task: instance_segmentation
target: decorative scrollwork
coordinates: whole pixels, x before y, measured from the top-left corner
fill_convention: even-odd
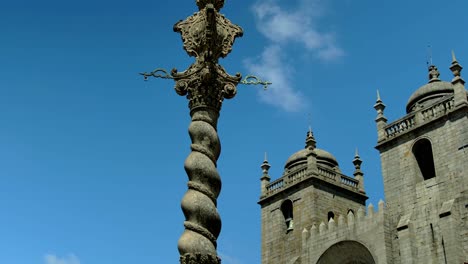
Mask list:
[[[251,75],[247,75],[240,83],[240,84],[249,85],[263,85],[265,90],[269,87],[267,86],[273,84],[270,82],[261,80],[259,77]]]
[[[159,68],[149,73],[145,72],[141,74],[146,82],[150,76],[151,77],[166,79],[175,79],[175,76],[179,77],[182,73],[178,73],[176,69],[172,70],[171,74],[168,73],[166,69]],[[248,75],[238,83],[244,85],[263,85],[264,90],[267,90],[268,86],[273,82],[265,81],[256,76],[252,75]],[[239,73],[235,76],[231,76],[226,73],[221,66],[217,71],[221,72],[221,76],[225,75],[225,79],[229,79],[234,78],[234,83],[228,81],[226,85],[229,85],[229,91],[234,91],[234,93],[226,93],[235,95],[237,90],[234,84],[236,77],[241,75]],[[176,83],[175,89],[177,93],[182,96],[186,95],[188,91],[188,82],[181,80]],[[184,72],[183,73],[184,76],[187,77],[194,74],[199,72],[200,70],[193,66]],[[226,95],[225,98],[230,99],[235,96],[228,96]],[[233,88],[231,85],[234,85],[234,90]],[[227,92],[225,85],[225,92]]]
[[[149,80],[148,79],[148,77],[162,78],[165,79],[173,79],[173,78],[165,69],[161,68],[158,68],[153,71],[148,73],[146,72],[140,73],[144,78],[145,81]]]

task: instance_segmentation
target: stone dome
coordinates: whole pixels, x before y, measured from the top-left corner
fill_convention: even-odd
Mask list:
[[[407,114],[415,110],[416,110],[416,105],[426,105],[431,103],[435,100],[450,94],[453,94],[454,91],[452,83],[438,80],[436,80],[422,86],[412,94],[408,101],[406,108]]]
[[[339,165],[335,157],[330,153],[324,150],[315,147],[314,151],[316,152],[317,156],[317,163],[323,165],[324,165],[330,168],[338,168]],[[307,162],[307,157],[306,155],[308,151],[307,149],[302,149],[295,153],[290,156],[287,160],[285,164],[285,170],[289,170],[299,165],[308,163]]]
[[[452,83],[443,81],[439,79],[440,74],[436,66],[432,65],[428,69],[429,73],[428,74],[429,79],[429,83],[422,86],[412,94],[408,101],[406,108],[407,113],[417,110],[418,106],[423,106],[428,105],[441,98],[454,92]]]

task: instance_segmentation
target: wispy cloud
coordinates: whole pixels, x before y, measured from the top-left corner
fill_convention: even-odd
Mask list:
[[[244,64],[252,72],[273,83],[267,92],[259,91],[260,100],[266,103],[279,107],[288,112],[294,112],[302,110],[305,105],[302,95],[292,87],[290,77],[292,73],[292,67],[288,66],[286,61],[281,57],[285,55],[282,54],[281,47],[273,44],[265,48],[258,60],[247,59]]]
[[[69,254],[65,257],[57,257],[56,255],[52,254],[46,254],[44,257],[45,264],[80,264],[80,262],[78,258],[73,254]]]
[[[336,60],[344,55],[344,51],[337,45],[334,32],[328,32],[321,29],[320,19],[324,12],[323,0],[298,0],[295,6],[290,7],[292,1],[282,1],[287,4],[280,5],[279,0],[264,0],[256,2],[251,8],[254,14],[259,32],[268,39],[269,44],[264,49],[261,56],[255,61],[251,59],[245,61],[245,66],[252,72],[263,77],[268,80],[273,82],[269,93],[261,95],[261,99],[267,103],[277,106],[289,112],[299,111],[303,109],[305,105],[302,95],[294,89],[290,76],[293,71],[293,66],[288,63],[284,56],[285,49],[291,45],[296,45],[303,49],[303,52],[310,54],[323,61],[331,61]],[[300,56],[301,52],[296,54],[292,54],[292,56]]]
[[[224,264],[241,264],[241,262],[237,259],[233,257],[227,255],[220,252],[219,253],[220,258],[221,256],[222,262]]]

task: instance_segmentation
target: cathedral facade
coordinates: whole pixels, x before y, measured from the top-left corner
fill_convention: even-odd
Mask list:
[[[364,175],[360,167],[362,162],[357,151],[353,162],[355,169],[352,176],[343,174],[335,157],[325,150],[318,148],[312,130],[307,132],[305,148],[291,155],[286,162],[283,175],[272,182],[268,171],[270,167],[267,160],[262,163],[261,190],[260,198],[262,230],[262,264],[361,264],[440,263],[449,264],[468,263],[468,103],[467,94],[461,74],[461,67],[453,54],[450,69],[454,76],[451,82],[440,81],[437,67],[429,66],[429,82],[415,91],[406,105],[406,115],[389,124],[384,114],[385,106],[379,95],[374,107],[377,112],[376,122],[378,139],[376,148],[380,153],[383,180],[386,201],[380,201],[377,206],[370,205],[366,207],[367,198],[364,186]]]

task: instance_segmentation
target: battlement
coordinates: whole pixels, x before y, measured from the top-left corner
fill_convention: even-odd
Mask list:
[[[357,233],[371,229],[375,226],[379,226],[383,223],[383,219],[385,208],[384,202],[381,200],[379,203],[377,213],[374,209],[374,206],[371,204],[368,206],[367,213],[361,207],[356,214],[356,215],[351,211],[347,214],[346,218],[341,214],[336,221],[332,218],[327,223],[321,222],[318,227],[314,224],[309,230],[305,229],[303,231],[303,236],[304,242],[308,243],[310,240],[314,240],[321,237],[326,237],[335,236],[346,233],[351,232],[357,232]]]
[[[345,216],[341,214],[337,220],[331,218],[328,223],[322,222],[317,226],[315,223],[310,229],[303,228],[302,237],[302,258],[305,260],[310,259],[309,263],[316,263],[316,258],[324,253],[323,252],[331,246],[341,241],[356,241],[364,245],[372,251],[376,252],[373,247],[378,243],[382,243],[379,248],[382,250],[382,255],[381,260],[385,259],[386,255],[384,241],[383,237],[387,231],[388,225],[385,224],[385,203],[381,200],[378,204],[377,212],[371,203],[367,209],[367,214],[363,208],[360,208],[356,214],[351,211]]]

